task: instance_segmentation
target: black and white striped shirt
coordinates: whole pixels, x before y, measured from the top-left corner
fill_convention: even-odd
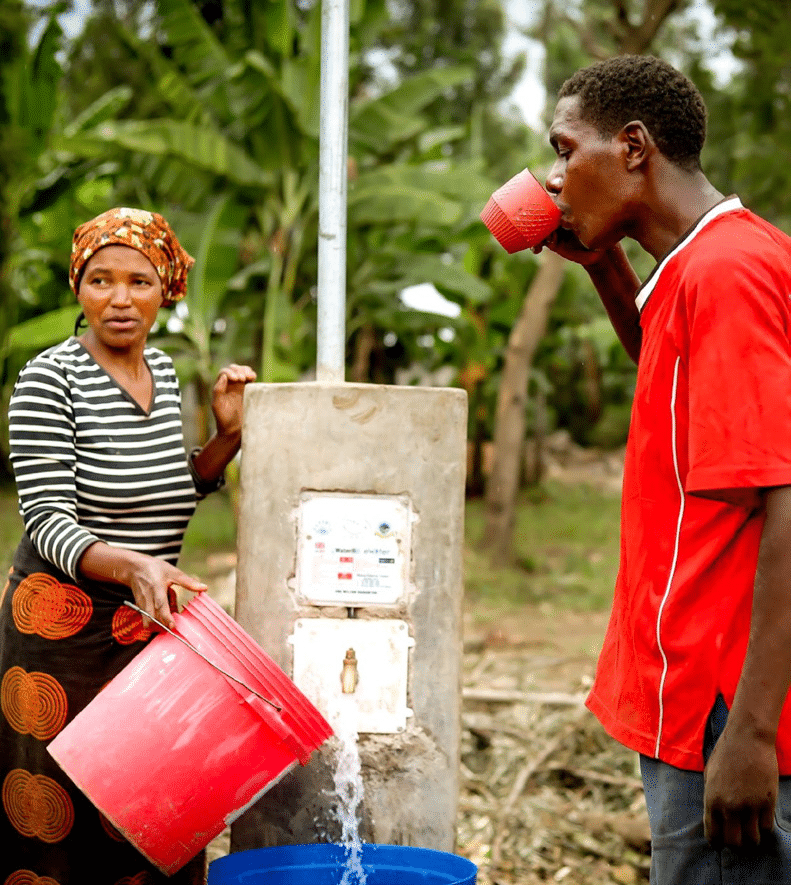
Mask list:
[[[25,528],[39,554],[76,580],[77,563],[84,550],[97,540],[177,562],[185,530],[200,497],[187,462],[182,433],[179,384],[170,358],[156,347],[146,347],[145,356],[153,377],[154,389],[150,414],[145,412],[95,361],[76,338],[71,338],[33,358],[20,373],[9,406],[10,451]]]

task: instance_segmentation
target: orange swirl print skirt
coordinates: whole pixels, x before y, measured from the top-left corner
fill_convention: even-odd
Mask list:
[[[200,885],[205,882],[205,855],[199,855],[173,877],[165,877],[111,825],[65,775],[45,750],[48,743],[144,646],[152,634],[136,613],[123,605],[133,595],[127,587],[89,582],[77,583],[40,557],[26,535],[22,538],[8,580],[0,594],[0,847],[0,885],[118,885],[122,883]]]

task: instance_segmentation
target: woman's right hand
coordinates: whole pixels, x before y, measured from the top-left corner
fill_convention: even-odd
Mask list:
[[[195,577],[189,575],[169,563],[154,557],[144,556],[144,562],[132,573],[129,585],[135,599],[136,604],[144,613],[143,622],[146,627],[149,623],[149,615],[172,629],[175,625],[171,612],[168,591],[178,585],[192,592],[201,592],[208,589],[207,585]]]
[[[113,547],[98,540],[85,550],[79,562],[79,572],[90,580],[107,581],[127,586],[131,589],[136,605],[143,611],[143,624],[148,626],[152,617],[171,629],[175,626],[168,597],[168,591],[171,587],[180,586],[193,592],[201,592],[208,589],[207,585],[199,579],[189,575],[167,561],[128,549]]]

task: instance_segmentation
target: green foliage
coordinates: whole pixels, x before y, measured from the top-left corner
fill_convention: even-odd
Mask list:
[[[38,352],[62,340],[71,334],[79,311],[75,305],[57,310],[50,311],[45,314],[33,317],[10,328],[0,348],[0,358],[5,358],[11,353],[17,351],[29,351]]]
[[[45,210],[59,199],[77,172],[73,158],[58,155],[49,147],[52,130],[59,124],[61,95],[58,88],[61,72],[58,57],[62,34],[55,16],[65,7],[56,3],[46,16],[38,42],[31,45],[27,38],[30,20],[20,5],[12,2],[2,9],[2,45],[6,53],[0,77],[0,244],[0,408],[2,436],[5,440],[7,402],[18,361],[9,359],[16,346],[9,340],[16,323],[40,311],[39,291],[52,277],[52,253],[45,238],[29,237],[28,217],[37,209]],[[5,445],[0,450],[0,476],[9,474]]]
[[[433,71],[460,64],[468,67],[473,73],[472,78],[446,89],[427,109],[428,114],[439,126],[458,125],[465,127],[466,137],[449,142],[443,149],[451,155],[482,159],[496,186],[526,165],[534,135],[517,116],[503,109],[503,104],[524,71],[527,59],[518,56],[508,61],[502,51],[507,26],[503,0],[402,0],[391,5],[392,16],[379,35],[379,43],[385,56],[388,64],[372,66],[373,81],[388,81],[389,77],[404,78],[421,71]]]
[[[388,49],[392,65],[402,78],[418,71],[442,69],[449,64],[466,64],[475,70],[475,77],[446,92],[431,108],[432,116],[441,123],[467,123],[474,108],[494,104],[507,95],[523,70],[525,60],[519,59],[507,64],[500,50],[506,24],[503,6],[498,0],[403,0],[392,5],[393,15],[389,26],[381,35],[382,46]]]
[[[724,89],[716,89],[703,75],[701,79],[709,110],[709,128],[708,145],[704,154],[705,166],[718,186],[726,193],[736,191],[747,205],[791,234],[791,166],[777,159],[791,156],[791,58],[787,49],[791,41],[791,2],[787,0],[759,0],[748,4],[736,3],[731,0],[717,0],[713,5],[723,25],[735,35],[733,53],[742,65]]]
[[[22,520],[18,510],[16,490],[12,483],[6,481],[0,484],[0,566],[2,578],[1,589],[9,569],[12,565],[14,552],[20,539],[23,527]]]
[[[192,275],[188,314],[159,333],[175,353],[182,376],[207,390],[216,368],[229,356],[259,365],[261,380],[294,380],[309,372],[314,362],[317,260],[321,3],[220,0],[94,0],[84,34],[66,46],[54,17],[62,5],[47,11],[35,47],[26,40],[33,13],[11,0],[0,7],[0,33],[5,59],[0,78],[0,182],[4,236],[0,241],[0,284],[8,294],[0,302],[0,343],[4,347],[6,388],[21,360],[66,330],[73,302],[65,281],[70,231],[83,219],[118,203],[145,205],[165,212],[193,251],[205,256],[204,271]],[[369,378],[392,381],[396,366],[416,362],[428,372],[451,364],[474,402],[472,424],[490,430],[502,353],[536,266],[531,253],[508,257],[481,224],[477,215],[494,188],[526,165],[540,174],[552,155],[543,138],[500,109],[525,60],[506,63],[500,50],[506,22],[500,1],[354,0],[351,10],[347,338],[350,366],[374,337]],[[684,0],[656,34],[652,50],[687,68],[701,86],[711,109],[706,168],[723,191],[738,190],[747,203],[788,230],[791,213],[787,165],[776,161],[779,153],[791,151],[788,56],[789,0],[711,0],[720,21],[731,30],[742,68],[725,88],[715,88]],[[578,441],[619,441],[634,377],[585,275],[570,271],[555,306],[533,370],[533,393],[548,396],[551,426],[569,427]],[[546,44],[546,81],[550,95],[573,70],[650,32],[650,12],[663,4],[544,0],[534,34]],[[402,308],[401,288],[429,281],[462,309],[457,319],[424,315]],[[651,268],[637,255],[641,274]]]
[[[57,146],[85,156],[104,156],[109,146],[138,153],[176,158],[193,167],[211,172],[241,186],[261,187],[271,184],[271,177],[231,141],[212,129],[178,120],[128,121],[107,122],[94,128],[88,133],[60,139]]]
[[[528,603],[584,611],[600,611],[609,608],[618,567],[620,496],[616,491],[607,491],[581,484],[552,483],[523,493],[518,503],[514,536],[514,566],[494,568],[487,551],[480,549],[479,542],[483,531],[484,505],[482,500],[468,501],[465,526],[466,542],[464,564],[466,597],[473,604],[479,602],[505,611]]]

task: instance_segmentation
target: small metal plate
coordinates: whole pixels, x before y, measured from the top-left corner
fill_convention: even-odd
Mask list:
[[[310,604],[361,607],[371,605],[394,605],[403,600],[406,594],[410,556],[411,511],[408,496],[374,495],[358,495],[330,492],[303,492],[299,503],[296,587],[299,600]]]

